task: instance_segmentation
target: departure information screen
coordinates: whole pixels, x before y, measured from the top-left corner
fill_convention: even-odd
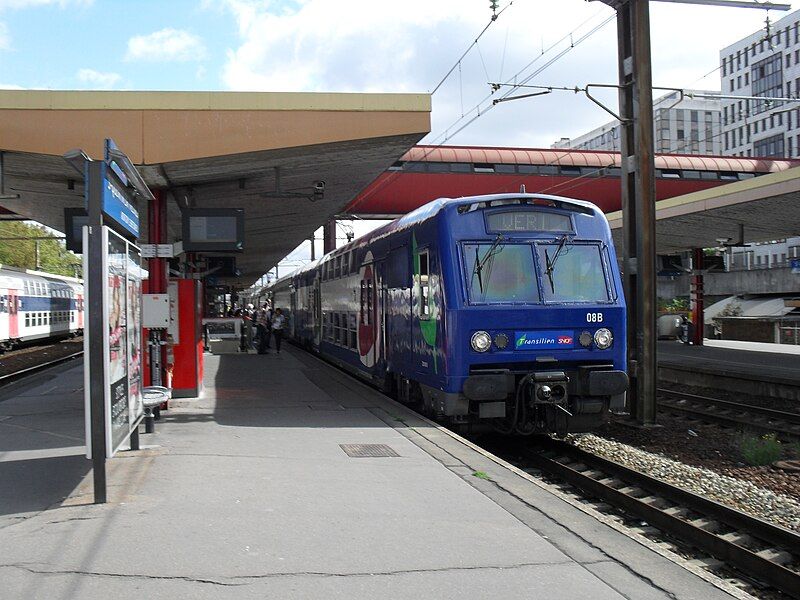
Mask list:
[[[491,213],[486,215],[488,230],[492,232],[557,232],[572,231],[570,216],[566,215],[543,211],[520,210]]]

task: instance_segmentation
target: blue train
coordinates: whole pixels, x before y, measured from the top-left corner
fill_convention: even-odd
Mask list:
[[[626,312],[620,276],[608,223],[601,210],[589,203],[560,197],[521,193],[442,199],[430,203],[330,253],[302,269],[273,283],[267,291],[274,305],[289,311],[288,337],[376,385],[406,404],[414,404],[438,418],[462,425],[486,424],[506,434],[564,433],[591,430],[607,419],[610,410],[624,408],[628,379],[626,372]]]

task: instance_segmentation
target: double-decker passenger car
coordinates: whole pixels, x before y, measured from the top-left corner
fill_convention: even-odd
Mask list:
[[[83,329],[83,285],[79,279],[34,271],[23,270],[0,265],[0,352],[11,349],[21,343],[80,334]]]
[[[529,194],[504,194],[436,200],[342,247],[269,286],[274,306],[289,310],[288,336],[350,371],[377,384],[405,403],[419,403],[426,411],[456,423],[485,423],[504,433],[528,434],[590,430],[604,421],[610,410],[623,408],[628,381],[625,360],[625,304],[609,226],[602,212],[590,203],[558,197]]]

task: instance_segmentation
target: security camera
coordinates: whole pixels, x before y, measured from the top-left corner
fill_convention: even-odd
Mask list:
[[[325,189],[325,182],[321,180],[313,182],[313,199],[316,200],[323,198]]]

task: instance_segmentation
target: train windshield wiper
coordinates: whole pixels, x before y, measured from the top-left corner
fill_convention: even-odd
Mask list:
[[[483,258],[479,258],[478,246],[475,250],[475,264],[473,274],[473,276],[477,276],[481,293],[483,294],[484,292],[482,277],[482,273],[485,263],[497,252],[495,252],[499,244],[503,239],[502,235],[498,234],[490,247],[487,251]]]
[[[548,277],[552,292],[555,293],[553,276],[552,275],[557,261],[567,241],[567,236],[566,234],[560,237],[558,246],[552,260],[550,258],[547,249],[545,249],[546,269],[546,274]]]

